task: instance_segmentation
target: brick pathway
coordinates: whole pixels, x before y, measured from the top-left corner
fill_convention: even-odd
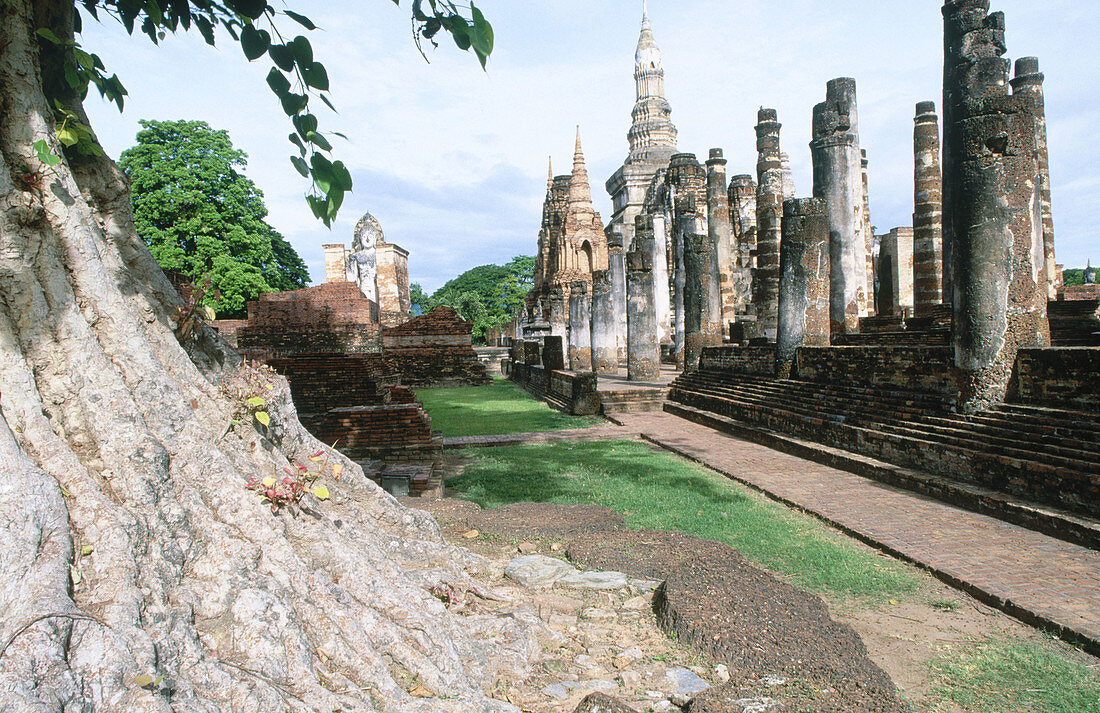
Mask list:
[[[669,414],[659,412],[617,415],[625,431],[639,433],[648,440],[701,463],[784,502],[818,516],[866,542],[931,570],[940,578],[1025,621],[1058,630],[1066,640],[1074,641],[1095,655],[1100,655],[1100,552],[1075,545],[1030,530],[727,435]]]

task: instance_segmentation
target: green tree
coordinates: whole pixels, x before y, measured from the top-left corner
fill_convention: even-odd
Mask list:
[[[264,220],[268,213],[261,191],[241,171],[246,165],[246,154],[233,146],[227,131],[213,129],[203,121],[142,121],[136,145],[121,154],[119,164],[131,180],[131,198],[135,228],[162,269],[177,271],[196,281],[206,274],[222,297],[216,306],[221,316],[241,316],[248,300],[256,299],[260,293],[301,288],[309,281],[307,268],[292,246]]]
[[[432,308],[430,301],[430,296],[425,293],[422,287],[419,283],[410,283],[410,298],[412,310],[412,315],[417,316],[426,313]]]
[[[517,311],[523,303],[524,297],[533,284],[534,256],[517,256],[505,265],[492,264],[475,267],[450,280],[431,295],[430,307],[445,305],[455,308],[466,320],[474,322],[473,335],[475,342],[483,343],[486,330],[500,327],[515,318]]]
[[[81,21],[117,21],[157,42],[167,33],[195,29],[210,43],[227,37],[253,61],[265,56],[274,64],[267,78],[293,129],[294,163],[313,184],[308,200],[321,221],[330,222],[351,182],[346,169],[331,157],[310,108],[310,97],[327,102],[328,78],[305,37],[286,30],[314,27],[308,18],[265,0],[3,0],[0,4],[0,204],[0,498],[8,526],[0,543],[0,576],[6,584],[0,616],[0,710],[261,710],[406,709],[412,705],[401,680],[381,663],[398,659],[410,678],[427,681],[468,710],[502,710],[454,660],[453,651],[477,648],[466,627],[403,570],[430,560],[444,566],[448,553],[429,539],[438,534],[421,519],[401,515],[395,504],[372,495],[358,466],[336,453],[325,462],[344,465],[343,495],[312,511],[274,514],[246,488],[329,450],[299,426],[285,381],[249,368],[206,327],[175,331],[182,301],[134,229],[128,181],[96,141],[82,105],[92,85],[121,107],[126,93],[120,81],[76,41]],[[489,27],[473,6],[458,8],[448,0],[413,0],[413,28],[419,40],[447,33],[483,58],[492,42]],[[381,536],[424,540],[415,557],[385,548]],[[239,415],[249,393],[264,401],[268,424]],[[387,621],[384,637],[366,636],[376,621]],[[323,663],[333,658],[353,662],[336,673]],[[403,606],[402,622],[385,618]],[[431,648],[424,647],[424,631],[433,631]]]

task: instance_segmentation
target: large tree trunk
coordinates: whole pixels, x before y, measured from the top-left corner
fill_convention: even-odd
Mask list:
[[[479,559],[444,543],[434,522],[425,513],[405,509],[367,480],[349,460],[340,482],[325,482],[334,497],[322,504],[308,496],[301,511],[274,513],[244,486],[251,477],[263,478],[321,447],[298,423],[284,382],[277,381],[268,407],[273,423],[265,434],[247,422],[224,432],[237,407],[219,385],[234,376],[240,360],[207,330],[185,351],[175,336],[169,313],[180,300],[133,230],[126,179],[107,158],[81,158],[50,169],[39,162],[31,145],[40,138],[55,143],[52,104],[57,58],[39,46],[34,29],[48,25],[59,37],[72,37],[72,0],[6,0],[0,7],[0,146],[5,170],[0,171],[0,506],[4,511],[0,556],[0,709],[7,711],[270,711],[274,710],[515,711],[483,693],[499,675],[522,676],[523,657],[501,657],[427,591],[434,582],[463,580]],[[411,681],[422,683],[436,698],[410,697]],[[140,675],[160,680],[142,688]],[[512,630],[521,649],[525,632]]]

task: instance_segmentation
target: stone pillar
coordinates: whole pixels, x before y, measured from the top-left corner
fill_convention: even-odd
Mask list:
[[[612,227],[620,229],[611,232],[608,238],[609,268],[609,277],[611,285],[611,296],[615,335],[616,362],[626,362],[626,288],[625,255],[621,225],[617,224]]]
[[[756,184],[752,177],[746,174],[731,177],[728,192],[728,201],[733,233],[733,255],[735,270],[733,284],[735,292],[735,310],[737,315],[745,315],[750,312],[752,300],[752,270],[755,266],[756,236]]]
[[[793,177],[793,172],[791,168],[789,155],[785,152],[780,152],[780,161],[782,173],[782,192],[784,200],[795,197],[796,189]]]
[[[660,349],[657,337],[657,326],[653,300],[653,273],[652,269],[653,249],[652,217],[642,215],[636,217],[634,242],[631,251],[626,254],[627,294],[627,361],[629,381],[654,381],[660,376]]]
[[[591,299],[589,294],[587,282],[578,280],[572,282],[570,286],[569,309],[569,368],[574,371],[588,372],[592,370],[591,319]]]
[[[658,326],[658,338],[660,343],[667,344],[673,342],[672,326],[673,322],[671,294],[669,288],[669,272],[667,222],[664,213],[655,213],[653,217],[653,269],[654,305]]]
[[[684,368],[685,322],[685,285],[686,281],[685,258],[685,248],[688,236],[694,233],[696,220],[693,206],[688,195],[680,195],[675,198],[676,203],[674,225],[671,244],[672,249],[673,267],[670,284],[672,311],[672,350],[678,370]]]
[[[876,279],[874,265],[874,237],[870,220],[869,195],[869,163],[866,149],[861,149],[862,214],[863,218],[863,235],[865,255],[865,274],[866,278],[865,309],[867,314],[874,314],[874,300]]]
[[[914,229],[907,227],[893,228],[888,234],[882,237],[880,252],[879,289],[883,294],[881,316],[902,317],[914,307]]]
[[[799,346],[826,346],[830,345],[829,288],[829,224],[826,205],[821,199],[789,199],[784,202],[783,233],[781,245],[781,271],[779,293],[779,311],[776,348],[777,374],[778,378],[789,378]]]
[[[720,292],[714,269],[717,257],[717,249],[709,234],[687,234],[685,238],[685,264],[686,278],[684,298],[685,326],[685,371],[696,370],[703,347],[721,344],[723,333],[721,320]]]
[[[551,287],[549,294],[550,310],[550,320],[551,335],[563,338],[563,343],[567,340],[569,328],[568,319],[568,304],[564,289],[559,286]]]
[[[926,101],[917,104],[914,133],[914,214],[913,218],[914,240],[914,307],[916,315],[920,316],[927,313],[929,309],[942,304],[942,193],[939,155],[940,151],[938,119],[934,102]]]
[[[712,243],[716,246],[718,283],[721,306],[720,315],[715,315],[722,325],[734,320],[736,315],[735,262],[728,198],[728,188],[726,178],[726,162],[721,148],[710,149],[709,159],[706,163],[707,179],[708,232]]]
[[[1057,300],[1056,275],[1056,265],[1049,165],[1049,155],[1045,111],[1045,101],[1043,88],[1044,76],[1039,70],[1039,59],[1035,57],[1024,57],[1016,60],[1014,77],[1011,81],[1014,96],[1018,96],[1030,109],[1035,119],[1037,156],[1039,163],[1040,193],[1044,250],[1045,255],[1044,268],[1048,300]]]
[[[325,279],[326,283],[343,282],[347,282],[347,273],[346,264],[348,252],[347,248],[342,244],[323,244],[325,264]]]
[[[943,9],[945,25],[945,59],[944,110],[950,124],[945,123],[944,186],[950,186],[951,205],[945,203],[945,241],[949,224],[952,238],[952,270],[955,362],[960,371],[960,410],[968,414],[1004,400],[1019,347],[1049,346],[1049,326],[1046,315],[1047,298],[1036,121],[1028,95],[1008,95],[1008,60],[1001,56],[1005,51],[1003,13],[988,14],[988,0],[948,0]]]
[[[593,271],[591,307],[591,342],[593,369],[598,375],[616,375],[618,368],[617,334],[618,330],[612,293],[612,282],[610,270]]]
[[[781,236],[783,190],[783,174],[779,147],[780,127],[775,109],[762,109],[758,113],[758,123],[756,127],[758,156],[757,170],[758,180],[756,208],[757,216],[756,247],[756,266],[752,273],[752,303],[757,317],[755,335],[775,341],[778,314],[779,248]]]
[[[831,326],[834,333],[858,333],[860,317],[866,315],[866,276],[865,241],[863,227],[862,172],[858,133],[855,79],[839,78],[827,82],[827,100],[815,106],[813,114],[813,140],[810,145],[812,154],[814,179],[813,196],[825,200],[830,222]]]

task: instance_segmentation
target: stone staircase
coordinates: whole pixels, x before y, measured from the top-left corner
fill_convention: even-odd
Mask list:
[[[712,367],[685,374],[673,382],[665,410],[739,435],[764,434],[784,450],[796,448],[802,456],[833,463],[864,474],[1095,547],[1100,545],[1100,415],[1079,411],[1007,403],[976,415],[958,415],[952,398],[936,393],[849,384],[786,380],[733,373]]]
[[[1051,332],[1052,346],[1100,346],[1100,300],[1092,299],[1090,300],[1077,300],[1053,301],[1048,303],[1048,316]]]

